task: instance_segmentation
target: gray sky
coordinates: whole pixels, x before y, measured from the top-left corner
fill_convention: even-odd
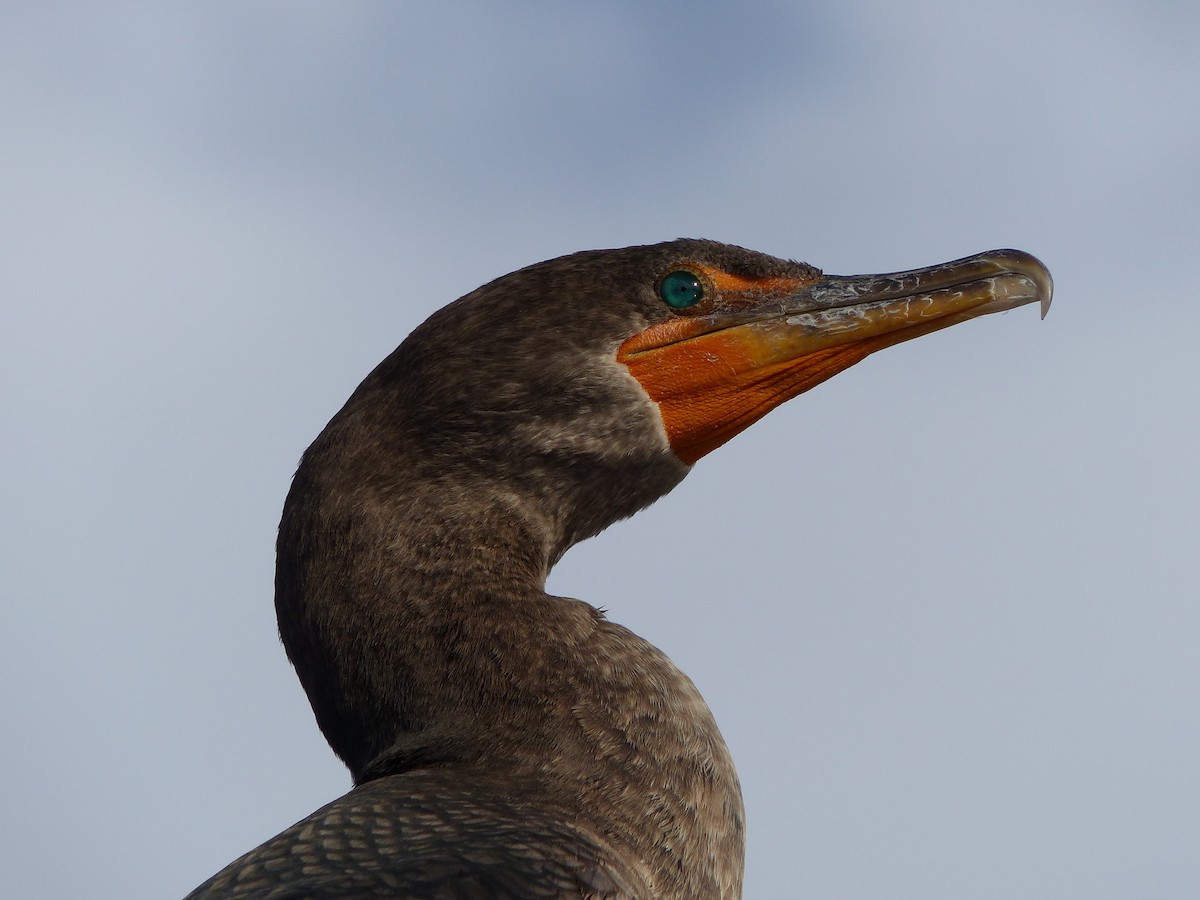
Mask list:
[[[597,604],[672,654],[709,699],[739,765],[749,814],[747,898],[1193,898],[1200,883],[1200,520],[1196,262],[1200,241],[1200,6],[1192,2],[834,3],[280,3],[6,4],[0,14],[0,259],[2,546],[3,879],[8,897],[178,897],[224,864],[348,788],[277,642],[272,606],[273,532],[296,459],[360,379],[430,312],[484,281],[530,262],[575,250],[693,236],[727,240],[846,274],[917,266],[1007,245],[1037,253],[1055,273],[1056,305],[1043,323],[1032,308],[990,317],[884,352],[787,405],[705,460],[670,498],[567,554],[549,587]]]

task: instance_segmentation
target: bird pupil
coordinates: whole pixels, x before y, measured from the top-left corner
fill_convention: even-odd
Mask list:
[[[661,297],[668,306],[677,309],[681,309],[693,306],[702,299],[704,291],[703,285],[698,276],[691,271],[677,271],[669,274],[661,280],[659,292]]]

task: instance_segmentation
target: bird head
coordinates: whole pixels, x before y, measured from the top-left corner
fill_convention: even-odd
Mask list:
[[[635,511],[673,487],[691,465],[779,405],[881,349],[986,314],[1039,301],[1044,316],[1053,294],[1050,274],[1036,258],[1016,250],[997,250],[925,268],[880,275],[830,276],[809,265],[706,240],[683,239],[654,245],[577,253],[529,266],[485,285],[429,317],[359,390],[386,389],[402,408],[392,420],[421,442],[423,455],[443,468],[472,467],[516,485],[552,473],[569,475],[555,480],[586,492],[570,539],[572,543]]]

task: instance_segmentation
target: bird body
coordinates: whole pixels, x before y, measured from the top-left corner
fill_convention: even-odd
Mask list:
[[[686,241],[577,254],[532,266],[496,280],[434,314],[369,375],[304,455],[285,505],[278,542],[276,600],[281,636],[329,744],[351,769],[355,789],[228,866],[189,897],[499,897],[734,898],[741,895],[745,816],[734,766],[713,717],[692,682],[660,651],[585,602],[546,594],[546,575],[567,549],[672,490],[699,458],[785,400],[884,346],[981,314],[1049,297],[1049,275],[1033,258],[1009,250],[894,276],[827,278],[811,267],[707,241]]]

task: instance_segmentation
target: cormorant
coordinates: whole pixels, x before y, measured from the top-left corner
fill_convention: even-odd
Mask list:
[[[742,799],[733,763],[711,714],[693,684],[662,652],[585,602],[546,594],[546,575],[568,548],[671,491],[698,460],[775,407],[877,350],[979,316],[1040,300],[1044,316],[1053,289],[1046,267],[1028,254],[1004,249],[901,274],[828,277],[813,267],[710,241],[679,240],[655,245],[577,253],[524,268],[485,285],[432,315],[367,377],[303,456],[285,504],[277,542],[276,603],[281,636],[327,740],[353,773],[354,789],[237,860],[195,890],[189,898],[409,897],[414,898],[737,898],[741,892],[744,838]]]

